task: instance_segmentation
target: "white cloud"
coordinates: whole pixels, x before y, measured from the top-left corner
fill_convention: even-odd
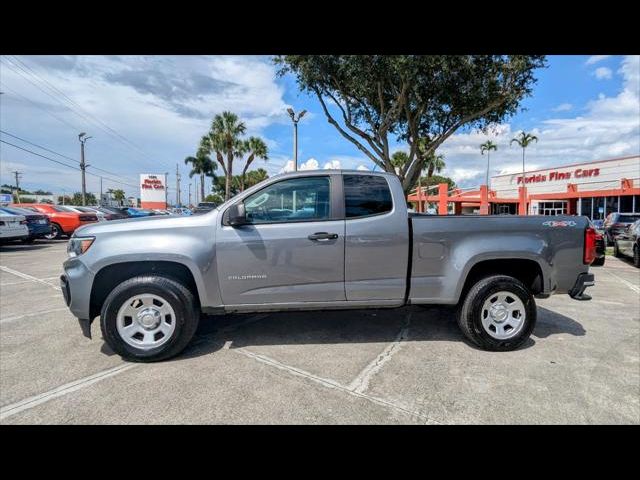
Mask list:
[[[559,105],[552,109],[555,112],[559,112],[568,111],[572,110],[573,106],[571,103],[563,103]]]
[[[594,55],[589,57],[585,63],[587,65],[592,65],[607,59],[611,57],[610,55]]]
[[[611,69],[607,67],[599,67],[593,73],[595,77],[599,80],[607,79],[611,79],[612,77],[612,73],[613,73]]]
[[[319,162],[314,158],[310,158],[306,161],[299,165],[298,169],[301,170],[318,170],[319,168]]]
[[[358,165],[357,170],[362,171],[369,171],[370,169],[366,166],[362,164],[360,165]]]
[[[335,159],[325,163],[323,168],[326,169],[341,169],[341,164],[340,160],[337,160]]]

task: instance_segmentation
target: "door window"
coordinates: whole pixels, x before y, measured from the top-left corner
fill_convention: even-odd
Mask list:
[[[330,181],[328,176],[312,176],[314,177],[295,178],[275,183],[251,195],[244,200],[247,222],[254,224],[330,220]]]
[[[369,175],[344,175],[345,216],[348,218],[361,217],[386,213],[391,211],[393,206],[391,194],[388,183],[384,177]]]

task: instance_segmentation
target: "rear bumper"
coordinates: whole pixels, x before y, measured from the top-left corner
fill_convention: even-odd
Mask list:
[[[590,300],[591,296],[587,295],[584,293],[587,287],[595,285],[594,279],[594,275],[591,273],[580,273],[573,287],[569,292],[570,297],[579,300]]]

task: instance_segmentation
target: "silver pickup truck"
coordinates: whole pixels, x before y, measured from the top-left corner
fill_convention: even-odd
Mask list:
[[[409,304],[436,304],[457,305],[457,320],[466,337],[480,348],[497,351],[513,350],[523,343],[534,329],[536,318],[535,298],[563,292],[578,300],[589,300],[584,289],[594,283],[588,267],[595,257],[595,233],[584,216],[440,216],[409,214],[401,184],[393,174],[356,171],[303,171],[272,177],[240,194],[205,215],[185,217],[150,217],[93,224],[78,229],[70,239],[61,284],[66,303],[79,321],[84,334],[90,337],[90,322],[100,315],[102,335],[112,349],[127,359],[153,361],[169,358],[182,351],[195,333],[201,314],[319,309],[323,310],[398,307]]]

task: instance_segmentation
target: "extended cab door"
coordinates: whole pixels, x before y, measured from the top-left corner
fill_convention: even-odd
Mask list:
[[[375,175],[355,172],[343,174],[345,206],[345,286],[347,300],[396,300],[400,303],[405,299],[409,249],[409,236],[408,215],[402,187],[397,179],[386,175]]]
[[[216,236],[216,251],[218,274],[222,299],[225,305],[240,305],[338,301],[345,301],[344,282],[344,224],[343,209],[340,201],[341,175],[324,173],[302,175],[272,183],[243,199],[249,225],[231,227],[223,214],[222,225]]]

